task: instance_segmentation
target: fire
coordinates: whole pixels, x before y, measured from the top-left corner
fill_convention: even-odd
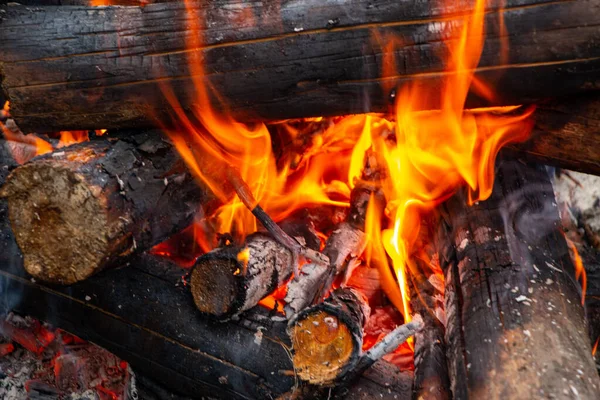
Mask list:
[[[571,253],[575,268],[575,277],[577,280],[581,280],[582,293],[581,304],[584,306],[587,287],[587,277],[585,269],[582,260],[576,247],[574,243],[563,234],[565,237],[568,246],[571,251]]]
[[[78,143],[85,142],[89,141],[88,131],[60,131],[60,138],[59,143],[57,147],[60,148],[69,146]]]
[[[350,190],[360,178],[367,159],[382,169],[381,186],[387,205],[369,204],[366,231],[369,241],[366,253],[366,260],[381,271],[383,288],[395,306],[410,320],[407,269],[416,268],[411,260],[419,249],[414,246],[420,230],[421,215],[449,197],[462,185],[468,186],[470,204],[488,198],[493,186],[495,158],[501,147],[510,142],[525,140],[530,133],[532,108],[521,110],[520,106],[465,110],[465,102],[470,89],[485,98],[494,99],[494,91],[474,75],[483,49],[485,0],[477,0],[472,16],[465,19],[459,31],[447,36],[457,38],[446,42],[447,51],[444,55],[447,67],[442,79],[439,110],[421,111],[431,96],[417,84],[394,88],[389,84],[396,70],[393,53],[400,40],[388,37],[376,37],[384,49],[384,89],[398,91],[392,117],[373,114],[340,118],[316,136],[299,159],[290,158],[282,165],[277,165],[269,130],[264,124],[245,125],[234,120],[219,95],[205,81],[202,61],[201,16],[190,18],[190,31],[187,53],[198,105],[190,117],[184,113],[172,89],[163,84],[162,91],[173,108],[173,125],[164,124],[164,128],[194,175],[211,190],[223,204],[212,217],[216,220],[214,232],[231,232],[242,238],[257,229],[256,221],[250,210],[259,203],[277,222],[302,206],[318,204],[347,205]],[[291,123],[283,127],[294,141],[299,137],[299,131]],[[198,11],[186,0],[187,11],[193,16]],[[220,112],[211,106],[213,98],[219,101]],[[500,57],[506,59],[506,44],[502,45]],[[239,197],[240,189],[253,195]],[[315,119],[309,122],[320,123],[323,119]],[[204,246],[211,240],[203,240]]]

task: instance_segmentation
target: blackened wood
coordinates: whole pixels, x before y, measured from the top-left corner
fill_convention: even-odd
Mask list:
[[[524,143],[507,146],[512,150],[533,161],[596,175],[600,175],[600,93],[590,93],[584,95],[572,96],[546,102],[538,106],[534,115],[535,125],[530,139]]]
[[[24,257],[24,265],[27,271],[38,279],[61,284],[70,284],[86,278],[134,253],[148,249],[189,225],[200,204],[212,198],[191,178],[177,152],[162,137],[159,131],[137,134],[127,139],[112,141],[104,140],[75,145],[36,159],[13,170],[1,190],[0,195],[8,199],[10,222]]]
[[[150,377],[171,390],[194,398],[255,399],[273,398],[290,390],[294,384],[294,377],[282,372],[292,370],[291,361],[285,348],[289,343],[283,322],[272,322],[266,310],[258,308],[246,313],[239,321],[223,323],[199,316],[182,278],[187,271],[154,256],[142,255],[132,258],[130,267],[107,271],[66,288],[50,286],[30,280],[22,268],[22,258],[9,230],[1,230],[0,235],[0,284],[3,290],[0,299],[0,309],[33,316],[102,346],[129,362],[134,369]],[[412,377],[410,373],[400,373],[395,366],[381,361],[363,375],[358,383],[358,387],[369,387],[373,393],[384,393],[384,399],[405,398],[410,393]],[[349,398],[361,399],[361,393],[351,389]]]
[[[206,82],[216,89],[229,105],[232,113],[240,120],[266,120],[390,110],[390,89],[418,80],[420,93],[431,102],[422,107],[437,107],[447,51],[445,40],[457,39],[458,29],[450,35],[445,28],[459,28],[475,2],[461,1],[444,8],[437,3],[357,0],[327,1],[239,2],[232,0],[193,3],[196,12],[187,13],[183,2],[152,4],[142,7],[41,6],[37,7],[2,6],[0,65],[3,88],[11,101],[13,116],[25,131],[113,128],[154,124],[155,119],[168,120],[171,107],[160,94],[159,83],[170,85],[186,113],[197,102],[187,59],[189,52],[199,52],[205,64]],[[600,37],[597,17],[599,4],[594,0],[571,1],[507,0],[503,11],[492,1],[486,19],[486,40],[476,77],[488,81],[499,93],[493,104],[516,104],[598,88],[600,77],[600,49],[596,44]],[[384,46],[374,36],[375,31],[383,38],[394,35],[402,45],[394,53],[397,61],[395,75],[382,77]],[[189,50],[185,41],[193,34],[190,27],[192,19],[204,26],[202,48]],[[500,14],[506,23],[509,50],[507,64],[502,62]],[[487,101],[472,93],[467,106],[489,105]]]
[[[452,393],[455,399],[478,398],[536,399],[551,396],[573,396],[594,399],[600,389],[600,381],[591,357],[591,348],[584,321],[580,292],[566,242],[562,232],[551,184],[545,169],[513,160],[505,159],[498,163],[493,193],[490,198],[470,207],[466,205],[466,195],[461,191],[445,204],[444,223],[439,230],[440,256],[440,262],[446,277],[445,299],[447,320],[446,335]]]
[[[329,297],[322,302],[301,311],[294,320],[290,321],[288,330],[292,343],[294,368],[299,378],[312,384],[321,385],[331,385],[341,382],[345,376],[355,368],[361,355],[364,331],[364,327],[370,315],[370,308],[366,298],[359,292],[350,288],[340,288],[333,291]]]
[[[228,318],[234,316],[255,306],[263,298],[288,281],[294,269],[292,252],[267,233],[256,233],[247,237],[242,245],[231,245],[219,248],[203,255],[198,259],[191,274],[190,281],[190,288],[196,305],[200,311],[222,318]],[[302,243],[315,250],[319,250],[320,242],[316,232],[308,228],[307,224],[298,223],[294,224],[285,224],[283,229]]]
[[[419,400],[451,400],[450,385],[446,355],[446,348],[444,335],[445,331],[443,324],[438,318],[439,313],[438,309],[443,307],[443,297],[429,281],[423,271],[414,271],[410,273],[410,286],[411,300],[410,304],[412,312],[421,315],[424,323],[423,329],[417,332],[414,337],[414,377],[412,399]]]

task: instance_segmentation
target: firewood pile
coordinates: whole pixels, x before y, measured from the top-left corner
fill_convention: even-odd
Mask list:
[[[281,2],[112,1],[109,6],[86,0],[53,1],[51,5],[29,0],[0,6],[0,75],[2,86],[0,135],[0,301],[3,311],[34,317],[61,329],[47,332],[53,339],[39,347],[41,323],[15,333],[16,315],[0,324],[0,332],[32,353],[42,354],[43,379],[26,387],[60,398],[75,391],[49,351],[79,337],[108,349],[101,364],[79,362],[77,350],[64,362],[85,366],[89,379],[77,388],[103,398],[91,376],[110,363],[127,364],[177,393],[196,398],[361,399],[596,398],[600,390],[597,349],[600,338],[600,193],[600,94],[597,2],[506,1],[504,5],[426,5],[392,1]],[[133,399],[129,367],[118,370],[109,398]],[[0,365],[19,352],[0,344]],[[105,351],[87,343],[84,352]]]

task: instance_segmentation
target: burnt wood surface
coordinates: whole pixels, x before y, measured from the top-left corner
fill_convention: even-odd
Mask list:
[[[3,88],[11,102],[13,115],[24,131],[112,128],[153,124],[155,117],[166,120],[171,108],[161,94],[159,83],[170,85],[185,112],[196,102],[187,55],[197,51],[205,65],[205,82],[215,88],[229,105],[232,113],[241,120],[263,120],[390,110],[391,88],[418,80],[423,97],[431,101],[426,107],[437,107],[447,51],[444,41],[457,39],[458,29],[450,35],[445,28],[459,28],[472,8],[474,1],[459,1],[445,9],[438,3],[383,0],[375,2],[366,0],[324,1],[239,2],[232,0],[194,2],[194,12],[188,13],[183,2],[150,4],[143,7],[25,6],[1,5],[0,42],[0,72]],[[499,92],[494,104],[521,103],[598,88],[600,77],[600,34],[597,17],[600,5],[597,1],[507,0],[503,11],[498,11],[498,3],[490,2],[486,20],[486,42],[476,76],[487,81]],[[382,78],[383,41],[376,40],[377,34],[381,39],[394,34],[401,45],[395,52],[396,72]],[[203,43],[200,48],[188,49],[186,43],[192,33],[190,26],[192,20],[201,22]],[[505,18],[509,50],[507,62],[502,62],[500,14]],[[488,105],[487,101],[472,93],[468,100],[468,106]]]
[[[600,175],[600,93],[593,92],[588,94],[567,97],[545,102],[538,106],[534,115],[535,125],[530,139],[524,143],[509,145],[508,148],[533,161],[596,175]]]
[[[284,322],[273,322],[267,309],[257,308],[245,313],[238,321],[225,323],[201,316],[195,307],[190,293],[184,286],[182,277],[188,271],[155,256],[141,255],[131,260],[129,268],[105,271],[85,281],[66,287],[46,285],[34,281],[24,272],[20,253],[5,220],[0,219],[0,285],[2,292],[0,309],[33,316],[100,345],[131,363],[132,367],[173,391],[195,398],[260,399],[275,397],[291,390],[294,383],[291,360],[284,346],[289,346]],[[412,374],[399,372],[395,366],[381,361],[364,374],[359,381],[345,392],[352,399],[382,399],[406,398],[411,391]]]
[[[581,303],[581,291],[575,279],[574,267],[560,225],[556,202],[548,175],[544,168],[526,164],[517,160],[505,159],[498,162],[494,191],[489,199],[469,207],[462,191],[444,205],[444,222],[439,230],[440,260],[446,279],[445,298],[447,322],[446,331],[451,388],[455,399],[478,398],[540,399],[555,396],[559,398],[574,396],[589,399],[596,398],[600,387],[600,381],[591,357],[591,348]]]
[[[194,181],[177,153],[158,131],[149,131],[122,139],[100,140],[67,147],[36,159],[14,170],[0,190],[0,195],[8,199],[10,221],[18,243],[25,256],[24,267],[38,279],[56,283],[69,284],[84,279],[106,267],[114,265],[134,253],[146,250],[189,225],[198,208],[204,201],[209,202],[212,197]]]
[[[411,271],[411,299],[410,303],[412,312],[422,316],[425,327],[414,335],[414,378],[412,400],[450,400],[451,396],[446,355],[446,347],[444,335],[445,331],[443,324],[438,318],[436,312],[439,307],[443,310],[443,305],[437,297],[438,293],[422,272]]]

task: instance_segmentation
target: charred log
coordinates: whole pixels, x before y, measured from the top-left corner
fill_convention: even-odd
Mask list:
[[[531,399],[572,393],[583,398],[595,398],[600,387],[600,381],[591,357],[591,348],[584,322],[580,291],[576,281],[574,268],[565,239],[560,229],[552,187],[545,170],[516,161],[500,160],[493,192],[489,199],[469,207],[462,191],[445,203],[445,222],[440,229],[440,262],[446,277],[445,298],[447,322],[446,331],[451,386],[454,398],[498,398]],[[526,385],[507,385],[506,382],[527,382]]]
[[[600,175],[600,96],[597,92],[584,95],[574,96],[550,101],[538,106],[534,115],[535,125],[530,139],[523,143],[507,146],[512,150],[533,161],[596,175]]]
[[[200,257],[196,263],[190,278],[191,291],[196,305],[200,311],[222,318],[232,317],[255,306],[260,300],[286,282],[292,275],[294,268],[294,262],[292,254],[289,250],[269,235],[264,233],[257,233],[247,237],[244,244],[240,246],[232,245],[216,249]],[[302,242],[317,251],[320,243],[316,233],[307,228],[296,232],[286,229],[291,235],[296,237]],[[295,236],[301,232],[301,236]]]
[[[38,282],[32,282],[24,272],[16,246],[11,247],[8,239],[0,242],[0,284],[4,291],[0,299],[0,310],[9,310],[36,317],[104,347],[131,364],[133,369],[150,377],[171,390],[195,398],[204,397],[230,399],[257,399],[274,398],[292,389],[295,380],[286,371],[292,370],[292,364],[285,348],[290,343],[285,331],[286,323],[271,321],[266,310],[257,308],[245,313],[239,320],[222,323],[198,317],[196,309],[182,281],[185,270],[156,257],[143,255],[132,258],[130,268],[123,268],[100,274],[67,287],[50,287]],[[360,378],[356,388],[348,388],[348,398],[360,399],[364,390],[384,395],[383,399],[404,398],[410,394],[412,377],[410,373],[402,373],[393,365],[380,361]]]
[[[39,158],[14,170],[1,190],[0,195],[8,200],[10,222],[24,257],[25,270],[38,279],[54,283],[69,284],[85,279],[133,253],[146,250],[188,225],[201,202],[210,199],[209,195],[195,183],[185,169],[176,151],[162,139],[158,131],[134,136],[127,140],[93,142],[72,146]]]
[[[451,400],[449,375],[448,374],[444,333],[445,329],[438,317],[443,311],[443,297],[429,281],[422,271],[411,271],[411,308],[413,312],[422,316],[424,327],[414,335],[414,366],[413,399],[426,400]]]
[[[418,79],[422,96],[432,102],[422,107],[432,108],[439,105],[439,82],[445,74],[444,56],[446,40],[457,39],[456,33],[448,34],[446,27],[460,27],[473,6],[471,2],[461,2],[446,8],[426,2],[382,1],[375,7],[368,1],[301,3],[284,0],[277,8],[269,3],[251,2],[229,8],[230,0],[194,3],[190,13],[182,2],[151,4],[144,7],[25,6],[1,5],[3,22],[0,28],[2,85],[11,103],[13,116],[25,131],[113,128],[152,125],[156,119],[168,120],[171,108],[160,94],[159,83],[170,85],[183,110],[189,112],[196,102],[188,59],[189,52],[198,52],[205,65],[206,82],[225,99],[232,113],[240,120],[267,120],[388,110],[391,91]],[[508,0],[502,9],[490,8],[486,21],[486,40],[476,77],[490,83],[498,92],[494,105],[524,103],[597,88],[599,84],[600,51],[596,45],[600,35],[597,25],[598,3],[592,0],[548,2],[544,0]],[[383,37],[396,36],[402,44],[393,54],[399,62],[393,76],[382,76],[380,68],[386,49],[371,35],[374,29]],[[192,21],[201,21],[203,41],[201,49],[189,49]],[[504,34],[499,22],[501,15],[510,34],[508,61],[500,56]],[[491,104],[473,92],[466,103],[470,107]]]

